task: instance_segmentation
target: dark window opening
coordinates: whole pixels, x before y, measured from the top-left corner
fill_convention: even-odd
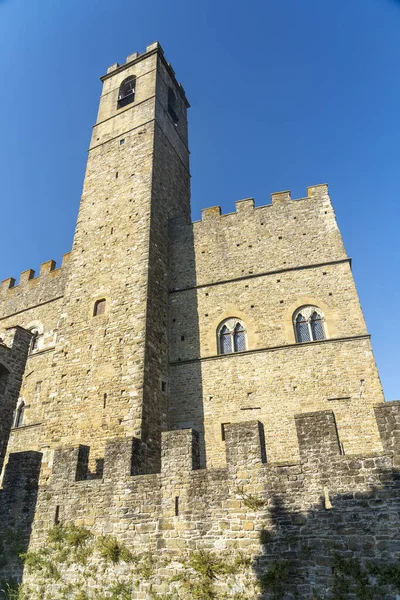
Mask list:
[[[30,352],[36,351],[38,349],[39,333],[37,330],[31,330],[32,334],[31,342],[30,347]]]
[[[60,507],[58,504],[56,507],[54,522],[55,525],[58,525],[60,522],[59,515],[60,511]]]
[[[121,84],[119,89],[118,100],[117,104],[119,108],[123,107],[133,102],[135,98],[136,80],[136,76],[131,76],[124,80]]]
[[[168,88],[168,112],[174,123],[176,125],[178,124],[179,118],[177,112],[177,102],[175,94],[172,88]]]
[[[179,498],[177,495],[175,498],[175,516],[178,516],[179,514]]]
[[[105,312],[106,305],[106,301],[105,299],[101,299],[95,302],[93,316],[99,316],[104,314]]]
[[[16,412],[15,425],[16,428],[21,427],[23,424],[24,412],[25,408],[25,404],[23,402],[18,408]]]
[[[323,327],[322,320],[321,316],[316,312],[314,312],[311,318],[311,328],[313,340],[322,340],[325,338],[324,333]]]
[[[310,334],[307,320],[305,319],[301,313],[297,316],[296,322],[296,326],[297,338],[298,342],[306,342],[310,341]]]
[[[167,385],[166,381],[161,381],[161,390],[164,394],[167,390]]]
[[[220,333],[220,348],[221,354],[231,353],[232,351],[232,337],[231,333],[227,327],[223,326]]]
[[[221,423],[221,437],[222,441],[225,441],[226,439],[226,425],[228,425],[231,423]]]

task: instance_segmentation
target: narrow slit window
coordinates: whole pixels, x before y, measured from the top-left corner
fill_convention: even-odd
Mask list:
[[[179,514],[179,496],[176,496],[175,499],[175,516],[178,516]]]
[[[42,381],[37,381],[35,387],[35,401],[39,401],[40,399],[42,385]]]
[[[177,102],[175,94],[172,88],[168,88],[168,112],[171,118],[175,125],[177,125],[179,120],[177,112]]]
[[[32,336],[30,346],[30,352],[33,352],[37,350],[38,348],[39,338],[39,334],[38,330],[34,329],[32,329],[31,332],[32,332]]]
[[[21,427],[23,424],[24,414],[25,408],[25,404],[23,403],[22,402],[18,408],[17,408],[15,420],[15,427]]]

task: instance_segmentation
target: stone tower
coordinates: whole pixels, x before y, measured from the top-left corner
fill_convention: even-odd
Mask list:
[[[93,459],[103,453],[105,440],[111,437],[132,436],[143,442],[140,464],[148,471],[158,468],[160,432],[166,428],[168,357],[167,322],[168,289],[167,274],[168,242],[168,219],[179,216],[189,217],[189,156],[187,144],[187,101],[170,65],[165,61],[161,47],[156,43],[147,47],[145,53],[130,55],[124,65],[113,64],[102,78],[103,87],[98,114],[91,141],[81,203],[70,262],[70,276],[66,285],[54,359],[54,387],[47,413],[47,428],[49,442],[63,445],[74,441],[91,445]]]

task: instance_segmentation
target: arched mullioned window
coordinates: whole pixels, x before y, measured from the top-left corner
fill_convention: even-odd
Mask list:
[[[135,98],[136,82],[136,76],[130,76],[123,81],[120,86],[118,96],[118,108],[123,107],[128,104],[133,102]]]
[[[247,348],[247,338],[245,324],[237,318],[232,317],[223,321],[219,326],[217,330],[218,352],[220,354],[228,354],[228,353],[245,351]]]
[[[324,313],[317,306],[304,306],[298,309],[297,309],[293,316],[293,325],[295,330],[296,340],[298,343],[322,340],[326,339],[326,326]]]
[[[106,305],[106,300],[104,299],[100,299],[96,301],[94,307],[93,316],[99,316],[105,313]]]

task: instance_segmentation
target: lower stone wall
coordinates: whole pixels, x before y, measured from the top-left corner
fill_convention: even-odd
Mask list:
[[[227,467],[219,469],[199,469],[198,436],[192,429],[163,433],[161,474],[131,476],[137,444],[128,439],[110,442],[106,450],[102,480],[85,480],[89,448],[59,450],[55,452],[52,476],[48,484],[39,489],[34,522],[24,573],[25,598],[61,599],[122,598],[171,600],[180,598],[287,599],[394,598],[400,593],[399,580],[400,537],[399,532],[400,496],[399,450],[400,438],[400,403],[385,403],[375,408],[384,451],[379,453],[353,456],[341,455],[334,414],[328,411],[296,415],[295,419],[298,438],[300,461],[292,464],[268,464],[262,425],[257,421],[226,425]],[[26,489],[26,457],[16,454],[10,461],[0,499],[1,530],[4,538],[7,522],[17,531],[19,511],[22,515],[31,499],[20,494],[14,505],[14,522],[3,507],[10,506],[9,480],[13,489]],[[3,567],[3,577],[16,573],[16,561],[7,555]]]

